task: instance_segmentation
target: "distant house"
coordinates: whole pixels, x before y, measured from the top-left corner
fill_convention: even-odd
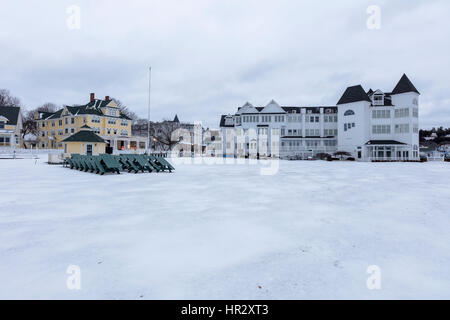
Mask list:
[[[20,107],[12,107],[0,106],[0,147],[20,147],[21,145],[22,115],[21,117]]]
[[[420,156],[422,157],[426,157],[428,161],[442,161],[444,158],[444,153],[439,151],[436,147],[431,146],[428,146],[424,147],[420,147]]]
[[[419,161],[419,92],[404,73],[392,91],[372,90],[365,91],[361,85],[347,87],[336,105],[325,105],[282,106],[272,99],[266,106],[255,106],[248,102],[237,109],[235,114],[221,115],[220,122],[223,139],[223,154],[227,157],[271,157],[308,159],[324,153],[330,154],[339,151],[345,151],[358,161]]]
[[[437,135],[434,131],[430,136],[426,137],[423,138],[427,141],[430,141],[436,139],[437,137]]]
[[[122,112],[113,99],[106,95],[104,100],[95,98],[95,94],[91,92],[90,100],[87,104],[72,106],[67,106],[53,113],[45,112],[37,112],[35,116],[35,120],[38,130],[39,148],[58,149],[63,148],[63,140],[77,132],[82,126],[87,125],[91,126],[92,131],[102,137],[110,148],[114,151],[124,150],[125,151],[146,149],[146,139],[132,136],[131,130],[132,124],[132,120]]]
[[[61,141],[64,148],[64,155],[67,156],[71,154],[94,155],[104,154],[106,150],[106,144],[105,140],[93,132],[89,126],[85,125],[80,128],[78,132]]]

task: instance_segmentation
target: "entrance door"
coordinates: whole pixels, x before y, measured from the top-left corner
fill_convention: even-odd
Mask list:
[[[90,156],[92,155],[92,149],[93,149],[91,144],[87,144],[86,147],[86,154]]]

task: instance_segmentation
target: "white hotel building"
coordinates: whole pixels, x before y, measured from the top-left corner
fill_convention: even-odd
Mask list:
[[[391,93],[371,89],[367,92],[359,85],[347,88],[335,106],[280,106],[273,100],[265,107],[256,107],[247,102],[244,106],[240,107],[234,115],[222,115],[220,123],[223,145],[223,155],[227,157],[272,157],[304,159],[323,153],[331,154],[338,151],[348,151],[357,161],[370,161],[377,160],[396,161],[419,160],[419,133],[418,114],[419,92],[404,74]]]

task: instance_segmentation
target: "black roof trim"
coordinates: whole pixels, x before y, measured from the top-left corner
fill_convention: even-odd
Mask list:
[[[352,86],[347,88],[342,96],[338,102],[337,105],[350,103],[362,101],[366,101],[371,102],[370,98],[369,97],[361,85],[355,85],[357,86]]]
[[[393,90],[391,94],[397,94],[410,92],[414,92],[418,94],[420,94],[420,93],[415,87],[406,75],[407,74],[403,74],[403,75]]]
[[[82,130],[70,136],[62,141],[63,142],[91,142],[106,143],[104,142],[106,141],[96,134],[94,132],[85,130]]]
[[[406,145],[405,143],[399,142],[395,140],[370,140],[365,144],[368,145]]]
[[[0,116],[2,116],[8,119],[8,121],[7,125],[17,125],[18,120],[20,112],[20,107],[2,106],[0,106]]]
[[[228,115],[222,115],[221,118],[220,123],[220,127],[234,127],[234,125],[225,125],[225,117]]]

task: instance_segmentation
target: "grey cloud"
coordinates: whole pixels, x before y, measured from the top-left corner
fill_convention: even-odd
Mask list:
[[[450,8],[448,1],[315,1],[127,1],[110,0],[86,1],[43,1],[38,2],[3,0],[0,15],[0,87],[8,88],[30,108],[49,100],[62,105],[86,102],[89,92],[117,97],[144,118],[147,113],[148,66],[152,66],[152,119],[172,118],[174,114],[187,121],[202,120],[206,126],[217,127],[220,114],[231,113],[248,100],[257,105],[265,104],[272,98],[285,105],[320,104],[334,104],[347,86],[358,84],[390,91],[405,71],[421,92],[422,113],[421,125],[425,127],[442,125],[449,126],[449,111],[448,87],[450,72],[448,64],[450,30],[448,19]],[[366,7],[377,3],[382,9],[381,30],[366,29]],[[66,27],[66,7],[72,3],[81,7],[81,30],[71,30]]]

